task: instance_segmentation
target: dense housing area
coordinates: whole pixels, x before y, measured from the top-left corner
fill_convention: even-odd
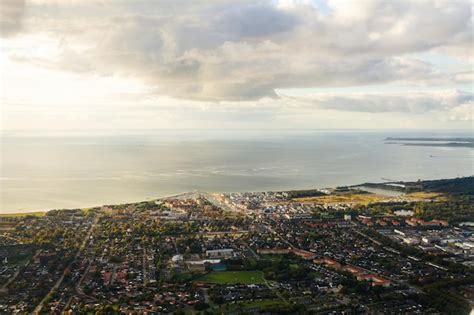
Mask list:
[[[473,177],[459,179],[410,183],[368,184],[356,187],[283,192],[215,194],[193,193],[157,200],[131,204],[104,206],[90,209],[58,210],[24,216],[8,215],[1,217],[0,276],[0,313],[106,314],[111,313],[240,314],[274,313],[285,314],[305,313],[332,314],[399,313],[420,314],[429,313],[468,314],[474,302],[474,228]],[[399,193],[384,195],[381,191],[391,189]]]

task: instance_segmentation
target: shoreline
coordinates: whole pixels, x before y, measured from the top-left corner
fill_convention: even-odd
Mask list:
[[[50,211],[59,210],[85,209],[94,208],[98,208],[110,205],[132,204],[176,197],[188,194],[212,194],[235,193],[251,193],[295,191],[299,191],[317,189],[324,189],[340,187],[344,187],[357,188],[366,185],[375,184],[383,186],[383,185],[387,185],[387,189],[381,189],[384,190],[390,191],[390,185],[386,184],[397,183],[413,183],[417,181],[387,181],[379,183],[371,183],[367,182],[342,186],[320,187],[303,188],[282,190],[269,190],[241,191],[239,192],[235,191],[231,192],[219,191],[221,192],[214,191],[214,192],[194,190],[190,191],[185,191],[178,193],[164,196],[145,199],[136,201],[113,203],[105,203],[101,205],[84,206],[65,208],[53,208],[45,210],[33,210],[6,212],[0,212],[0,218],[5,217],[18,217],[30,215],[35,215],[40,216],[45,214]],[[439,179],[424,179],[418,181],[450,180],[473,177],[474,174],[465,176]]]

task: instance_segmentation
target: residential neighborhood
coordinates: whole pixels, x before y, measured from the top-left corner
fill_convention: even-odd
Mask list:
[[[474,230],[471,224],[440,218],[429,218],[398,212],[394,203],[380,203],[389,210],[377,211],[378,203],[357,204],[321,202],[329,197],[341,199],[357,193],[367,199],[367,194],[359,190],[341,188],[309,191],[215,194],[194,192],[152,201],[74,210],[56,210],[41,214],[3,218],[0,253],[0,313],[73,314],[91,313],[144,314],[205,314],[312,313],[330,314],[405,313],[414,314],[462,312],[474,304],[473,264],[474,260]],[[442,293],[449,304],[440,304],[431,298]],[[418,202],[407,203],[417,211]]]

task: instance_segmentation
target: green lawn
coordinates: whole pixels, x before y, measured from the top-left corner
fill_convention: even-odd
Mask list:
[[[200,277],[196,280],[203,282],[221,284],[264,284],[265,282],[262,271],[222,271],[220,272],[211,272]]]

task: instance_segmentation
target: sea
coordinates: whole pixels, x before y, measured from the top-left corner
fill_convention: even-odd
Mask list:
[[[400,144],[387,144],[386,137],[473,137],[473,130],[456,131],[362,130],[153,130],[97,131],[2,131],[0,138],[0,213],[39,211],[54,209],[79,208],[149,200],[190,191],[222,192],[273,191],[330,187],[368,182],[407,181],[461,177],[474,175],[474,149],[464,147],[405,146]]]

